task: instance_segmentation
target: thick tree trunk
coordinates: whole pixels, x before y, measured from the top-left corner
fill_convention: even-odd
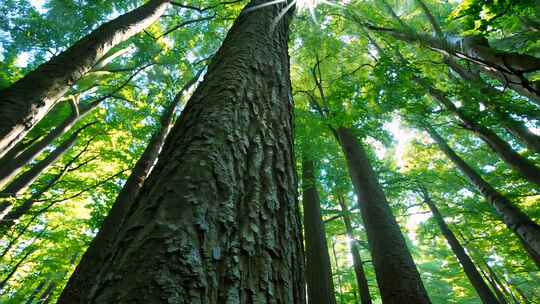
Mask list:
[[[414,81],[427,90],[431,96],[449,111],[459,118],[463,123],[465,127],[475,133],[489,146],[491,150],[495,152],[502,160],[530,182],[540,186],[540,168],[516,152],[510,145],[491,130],[479,124],[460,109],[455,106],[452,101],[445,96],[444,93],[430,85],[425,80],[415,76]]]
[[[450,246],[453,252],[460,263],[465,273],[481,300],[485,304],[497,304],[499,302],[486,283],[483,279],[482,276],[469,256],[452,231],[447,225],[442,215],[428,193],[428,192],[422,185],[421,190],[421,195],[424,201],[428,206],[441,232]]]
[[[107,254],[113,249],[113,245],[118,232],[122,227],[127,214],[143,186],[145,181],[157,160],[166,138],[171,128],[175,112],[182,99],[183,95],[189,88],[195,84],[203,70],[201,70],[191,80],[187,82],[167,108],[163,112],[160,119],[160,129],[153,136],[139,159],[130,175],[116,199],[112,207],[104,221],[102,227],[81,259],[70,279],[61,297],[63,302],[68,303],[85,303],[83,302],[92,286],[92,281],[98,274],[106,258]]]
[[[287,45],[290,14],[286,14],[273,29],[272,24],[283,8],[283,3],[241,14],[229,32],[221,48],[212,61],[204,80],[189,101],[168,138],[158,161],[130,209],[107,261],[93,281],[87,296],[80,303],[130,303],[143,301],[148,303],[305,303],[302,243],[296,195],[296,180],[292,147],[292,112]],[[63,296],[58,303],[73,303]],[[249,6],[266,2],[255,0]]]
[[[539,268],[540,266],[540,226],[533,221],[515,205],[511,203],[508,199],[496,190],[488,183],[471,167],[460,157],[456,154],[438,133],[431,127],[426,125],[424,127],[431,137],[437,144],[442,151],[477,189],[501,217],[503,221],[510,230],[515,233],[523,245],[525,249]]]
[[[540,153],[540,136],[533,133],[520,121],[515,119],[501,108],[494,99],[501,95],[499,91],[485,83],[477,73],[468,71],[453,59],[447,57],[444,62],[465,81],[469,82],[475,86],[484,94],[485,98],[483,102],[486,106],[498,119],[502,126],[519,141],[523,144],[530,150],[537,153]]]
[[[399,227],[395,219],[374,171],[363,148],[349,128],[338,128],[336,133],[348,164],[349,173],[357,195],[361,212],[367,235],[370,249],[382,300],[386,304],[419,303],[431,303],[428,297],[415,264]]]
[[[346,231],[348,236],[351,241],[350,246],[353,259],[353,266],[355,271],[356,279],[357,284],[360,296],[360,304],[372,304],[372,301],[367,280],[363,266],[363,262],[360,255],[359,246],[357,241],[354,236],[354,232],[347,203],[345,202],[344,198],[340,196],[338,199],[342,213],[342,217],[345,225]]]
[[[327,245],[325,230],[321,212],[319,195],[316,186],[316,180],[314,172],[314,162],[304,155],[302,163],[302,184],[303,206],[304,214],[303,218],[304,222],[304,233],[306,256],[306,275],[308,303],[313,304],[336,304],[332,275],[329,253]]]
[[[102,25],[59,55],[53,58],[7,88],[0,91],[0,156],[2,156],[26,134],[36,123],[40,121],[56,102],[69,88],[73,84],[91,70],[107,52],[120,43],[140,32],[153,23],[160,17],[168,6],[169,0],[150,0],[148,3],[136,9]]]
[[[37,163],[30,169],[19,176],[4,189],[0,192],[0,196],[6,197],[15,196],[23,192],[29,186],[43,173],[62,156],[74,146],[80,133],[80,132],[96,122],[85,125],[77,130],[68,138],[57,147],[45,158]],[[0,213],[4,211],[0,209]]]

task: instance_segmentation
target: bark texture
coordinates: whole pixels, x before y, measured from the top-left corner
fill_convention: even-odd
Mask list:
[[[73,84],[94,67],[105,54],[115,46],[141,31],[156,21],[163,13],[168,6],[169,0],[151,0],[144,5],[113,20],[102,25],[59,55],[54,57],[7,88],[0,91],[0,156],[4,155],[10,148],[23,138],[26,133],[38,122],[43,118],[56,102],[69,88]]]
[[[306,256],[306,275],[308,303],[313,304],[336,304],[331,268],[330,259],[327,245],[326,236],[320,205],[320,200],[316,184],[316,180],[314,172],[314,162],[304,155],[302,163],[302,198],[304,214],[304,233]]]
[[[386,304],[419,303],[431,303],[426,292],[415,264],[407,247],[405,240],[395,219],[374,171],[363,148],[350,129],[344,128],[336,129],[338,138],[348,164],[349,173],[356,192],[366,232],[382,300]]]
[[[481,274],[476,267],[472,260],[444,220],[442,215],[429,195],[428,191],[422,185],[421,190],[421,195],[424,201],[428,206],[441,232],[450,246],[452,251],[462,266],[465,273],[481,300],[485,304],[500,304],[496,296],[492,292],[486,283],[483,279]]]
[[[424,126],[426,130],[437,144],[441,150],[454,164],[459,170],[477,189],[484,197],[489,204],[493,207],[502,220],[511,231],[514,232],[522,243],[525,249],[533,261],[540,267],[540,226],[536,223],[488,183],[471,167],[459,156],[451,148],[446,142],[432,127]]]
[[[425,80],[418,77],[412,79],[425,89],[436,100],[444,107],[460,119],[464,127],[473,132],[485,142],[490,148],[494,152],[507,164],[522,176],[530,182],[540,186],[540,168],[530,161],[518,153],[505,141],[489,128],[483,126],[459,108],[456,107],[452,101],[445,96],[443,92],[428,84]]]
[[[65,288],[61,296],[61,303],[83,303],[89,292],[92,286],[93,281],[99,272],[108,254],[113,248],[114,241],[125,220],[126,215],[143,186],[145,181],[155,164],[157,160],[166,138],[172,126],[175,111],[182,99],[184,92],[195,84],[203,70],[201,70],[195,77],[188,81],[161,115],[159,131],[154,134],[132,171],[104,221],[98,233],[81,259]]]
[[[287,49],[289,14],[285,15],[272,31],[272,24],[285,4],[279,4],[241,14],[229,32],[221,48],[212,61],[204,80],[189,101],[168,138],[156,165],[129,211],[112,250],[83,303],[305,303],[302,244],[296,196],[296,180],[292,147],[292,106]],[[255,0],[249,6],[266,2]]]
[[[352,241],[350,245],[353,259],[353,265],[355,272],[356,280],[360,296],[360,304],[372,304],[372,301],[369,289],[369,285],[364,271],[363,264],[361,257],[358,243],[354,236],[354,232],[347,203],[346,202],[343,197],[338,197],[339,202],[342,212],[342,216],[346,229],[348,237]]]

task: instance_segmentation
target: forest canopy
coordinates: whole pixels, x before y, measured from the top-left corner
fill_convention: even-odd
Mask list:
[[[181,0],[1,0],[0,5],[0,303],[318,303],[325,304],[416,303],[503,304],[540,303],[540,4],[533,0]]]

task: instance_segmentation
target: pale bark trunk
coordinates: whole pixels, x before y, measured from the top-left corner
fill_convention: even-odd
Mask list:
[[[483,279],[482,276],[469,256],[452,231],[447,225],[442,215],[435,204],[431,199],[426,189],[422,185],[421,190],[421,195],[424,201],[428,206],[441,232],[450,246],[452,251],[462,266],[465,273],[479,297],[484,304],[497,304],[499,302],[486,283]]]
[[[491,130],[479,124],[460,109],[455,106],[451,100],[450,100],[439,90],[430,85],[424,80],[418,77],[412,79],[428,91],[428,93],[449,111],[459,118],[466,128],[475,133],[489,146],[491,150],[497,154],[502,160],[522,176],[530,182],[540,186],[540,168],[530,161],[515,151],[510,145]]]
[[[308,303],[313,304],[336,304],[332,275],[330,260],[327,244],[325,230],[321,212],[320,200],[316,184],[313,161],[304,156],[302,163],[302,198],[304,214],[304,231],[306,263],[306,275]]]
[[[65,94],[69,87],[82,77],[95,66],[104,55],[117,45],[143,30],[160,18],[169,4],[169,0],[150,0],[148,3],[136,9],[102,25],[59,55],[53,58],[7,88],[0,91],[0,156],[4,155],[10,148],[23,138],[28,131],[47,114],[59,98]]]
[[[525,249],[533,261],[540,267],[540,226],[537,224],[504,196],[495,189],[488,183],[471,167],[460,157],[455,153],[445,141],[433,128],[426,125],[424,127],[431,137],[437,144],[442,151],[477,189],[483,195],[486,200],[495,210],[509,229],[514,232],[522,243]]]
[[[372,301],[369,289],[369,285],[367,280],[363,266],[363,262],[360,255],[359,246],[357,241],[354,236],[354,232],[348,206],[343,197],[337,197],[342,211],[342,216],[348,236],[351,241],[350,247],[353,258],[353,265],[355,272],[356,280],[360,296],[360,300],[361,304],[372,304]]]
[[[374,171],[363,148],[350,129],[339,128],[336,133],[341,146],[347,160],[349,173],[357,195],[366,232],[382,300],[386,304],[419,303],[431,303],[429,299],[417,269],[398,224],[395,219]]]
[[[79,303],[130,303],[143,301],[147,303],[305,303],[302,243],[296,196],[296,180],[292,147],[292,112],[287,45],[290,14],[286,14],[273,29],[272,24],[283,8],[283,3],[241,14],[229,32],[221,48],[212,61],[204,80],[189,101],[168,138],[156,165],[129,211],[114,246],[93,282],[88,296]],[[261,4],[266,1],[255,0],[249,6]],[[73,303],[61,298],[59,303]]]
[[[98,233],[81,259],[70,279],[61,297],[61,301],[65,303],[83,303],[91,287],[92,280],[98,273],[113,245],[118,232],[122,227],[127,214],[143,186],[145,181],[157,160],[166,138],[171,128],[175,112],[182,99],[183,95],[189,88],[195,84],[203,70],[201,70],[191,80],[187,82],[167,108],[163,112],[160,119],[160,129],[153,136],[139,159],[135,165],[133,170],[116,199],[112,207],[104,221]]]

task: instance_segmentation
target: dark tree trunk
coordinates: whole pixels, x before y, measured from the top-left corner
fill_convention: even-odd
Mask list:
[[[23,192],[29,186],[54,163],[74,146],[80,133],[85,129],[95,123],[90,123],[78,129],[68,138],[57,147],[45,158],[37,163],[28,170],[19,176],[4,189],[0,192],[0,196],[6,197],[15,196]],[[0,209],[0,213],[4,211]]]
[[[421,185],[421,195],[424,201],[428,206],[434,218],[442,233],[462,267],[469,280],[483,303],[486,304],[497,304],[499,302],[486,283],[483,279],[482,276],[469,256],[452,231],[447,225],[442,215],[435,204],[431,199],[426,188]]]
[[[314,165],[313,161],[304,156],[302,163],[302,186],[304,218],[304,233],[306,256],[306,277],[308,301],[311,304],[336,304],[335,298],[330,259],[326,239],[326,235],[324,225],[322,219],[319,195],[316,186],[316,178],[314,172]]]
[[[73,84],[91,70],[107,52],[120,43],[140,32],[153,23],[159,18],[168,6],[169,0],[150,0],[148,3],[136,9],[102,25],[59,55],[53,58],[7,88],[0,91],[0,156],[2,156],[26,134],[36,123],[40,121],[56,102],[69,88]]]
[[[364,271],[363,264],[360,253],[359,249],[359,245],[357,241],[354,236],[354,232],[347,203],[343,197],[339,195],[338,199],[342,212],[342,216],[348,236],[351,241],[350,247],[353,259],[353,266],[355,271],[356,279],[357,284],[360,296],[360,304],[372,304],[372,300],[370,294],[368,282]]]
[[[374,171],[363,148],[349,128],[339,128],[336,132],[343,151],[347,160],[349,173],[357,195],[360,208],[368,239],[369,246],[371,253],[382,301],[386,304],[419,303],[431,303],[426,292],[415,264],[406,244],[405,240],[395,219]]]
[[[171,128],[174,117],[174,113],[182,99],[184,92],[195,84],[203,70],[201,70],[189,81],[186,84],[162,114],[160,120],[160,129],[153,136],[139,159],[135,165],[133,170],[116,199],[112,207],[104,221],[101,228],[77,266],[61,296],[62,301],[73,303],[83,303],[84,299],[92,286],[92,279],[96,277],[109,252],[112,250],[115,238],[122,227],[127,214],[157,160],[166,138]]]
[[[537,153],[540,153],[540,136],[533,133],[520,121],[515,119],[501,108],[495,100],[500,95],[499,91],[485,83],[478,74],[467,70],[454,60],[450,58],[445,58],[445,63],[455,72],[459,75],[462,80],[470,83],[477,87],[485,97],[483,102],[486,106],[494,115],[505,129],[530,150]]]
[[[229,32],[221,48],[212,61],[204,80],[189,101],[168,138],[159,159],[129,211],[105,264],[92,281],[88,295],[77,303],[130,303],[143,301],[149,303],[305,303],[302,243],[296,193],[296,180],[292,147],[292,112],[287,45],[290,14],[286,14],[273,29],[272,24],[285,4],[279,4],[241,14]],[[63,296],[58,303],[75,303]],[[255,0],[249,6],[266,2]]]
[[[533,163],[516,152],[510,145],[491,130],[481,125],[461,110],[456,107],[451,100],[446,97],[443,92],[431,86],[423,79],[415,77],[414,80],[428,91],[431,96],[438,101],[441,105],[445,107],[462,121],[465,127],[478,135],[502,160],[530,182],[540,186],[540,169]]]
[[[477,189],[483,195],[486,200],[495,210],[509,229],[514,232],[522,243],[525,249],[539,268],[540,266],[540,226],[534,222],[516,206],[484,180],[481,176],[460,157],[456,154],[438,133],[431,127],[426,125],[424,127],[442,151]]]

